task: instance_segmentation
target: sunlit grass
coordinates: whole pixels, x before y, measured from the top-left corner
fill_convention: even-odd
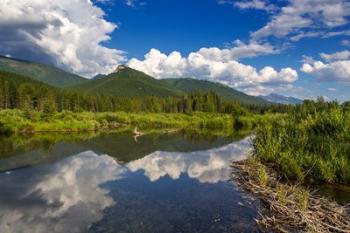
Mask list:
[[[254,144],[256,154],[264,161],[271,163],[287,178],[293,180],[317,183],[321,182],[334,183],[338,182],[345,183],[350,183],[350,112],[337,103],[309,102],[292,110],[289,115],[281,119],[272,121],[267,124],[262,124],[258,127]]]

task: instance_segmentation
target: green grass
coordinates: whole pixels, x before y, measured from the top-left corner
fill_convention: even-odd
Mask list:
[[[286,116],[278,120],[274,120],[267,124],[262,124],[257,130],[256,136],[254,143],[255,152],[260,159],[265,162],[270,163],[288,179],[301,182],[314,183],[350,183],[350,112],[337,103],[327,103],[320,101],[318,102],[308,102],[300,106],[296,107]]]
[[[225,114],[203,113],[199,112],[188,114],[147,113],[104,112],[103,113],[83,112],[74,112],[65,111],[48,114],[44,112],[34,111],[29,111],[16,110],[4,110],[0,111],[0,134],[24,132],[55,131],[85,131],[101,129],[106,129],[119,128],[123,126],[139,127],[141,129],[158,129],[162,128],[185,129],[214,129],[233,130],[233,119],[231,115]]]

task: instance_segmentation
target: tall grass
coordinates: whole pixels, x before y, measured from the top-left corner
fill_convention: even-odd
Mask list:
[[[335,102],[331,103],[327,103],[323,101],[314,102],[308,101],[302,105],[294,108],[286,117],[275,120],[267,124],[263,124],[257,129],[256,136],[254,140],[254,148],[257,155],[264,161],[270,163],[283,174],[286,178],[303,182],[320,183],[350,183],[350,111]]]
[[[49,115],[43,112],[35,111],[24,111],[23,110],[4,110],[0,111],[0,134],[4,134],[20,132],[58,131],[88,131],[92,130],[118,128],[124,126],[138,127],[141,129],[173,128],[180,129],[190,128],[211,129],[233,129],[233,117],[228,114],[205,113],[197,112],[188,114],[172,113],[136,113],[114,112],[92,113],[94,112],[73,112],[67,111],[59,112],[55,112]]]

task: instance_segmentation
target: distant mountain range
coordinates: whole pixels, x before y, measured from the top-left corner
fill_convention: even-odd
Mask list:
[[[288,104],[294,104],[292,105],[298,104],[302,104],[304,100],[293,97],[288,97],[281,95],[273,93],[272,94],[265,96],[259,96],[264,99],[266,99],[265,100],[273,103]]]
[[[167,79],[156,79],[142,72],[130,68],[126,66],[118,66],[114,72],[108,75],[99,74],[92,79],[87,79],[71,73],[62,70],[53,66],[32,62],[0,56],[0,71],[5,71],[26,76],[34,80],[56,87],[76,90],[92,94],[101,94],[115,96],[137,97],[148,96],[157,96],[161,97],[174,96],[180,96],[193,91],[200,91],[204,92],[213,91],[226,100],[236,101],[241,103],[250,104],[270,104],[269,100],[259,97],[251,96],[224,85],[208,81],[189,78]]]

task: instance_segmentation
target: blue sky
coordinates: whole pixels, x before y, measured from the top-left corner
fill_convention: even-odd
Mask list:
[[[190,77],[220,82],[253,95],[276,93],[303,98],[314,98],[318,96],[342,101],[350,99],[348,88],[350,83],[350,0],[235,0],[205,0],[201,1],[177,0],[96,0],[63,0],[59,3],[52,3],[47,0],[34,0],[30,2],[4,0],[0,5],[0,21],[0,30],[5,36],[0,37],[0,54],[51,63],[89,78],[98,73],[109,73],[119,64],[125,64],[158,78]]]

